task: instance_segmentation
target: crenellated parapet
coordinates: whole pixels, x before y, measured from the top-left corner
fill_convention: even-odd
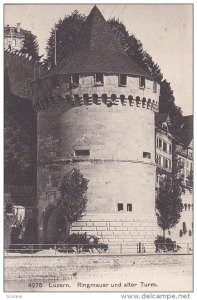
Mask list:
[[[140,78],[135,76],[127,76],[127,85],[123,86],[119,84],[119,75],[113,75],[103,74],[103,84],[96,84],[94,80],[94,74],[86,75],[79,74],[79,84],[72,84],[72,75],[63,75],[47,77],[44,77],[34,82],[33,87],[33,93],[34,97],[33,100],[36,111],[42,111],[47,109],[50,105],[65,106],[68,108],[85,105],[87,106],[92,105],[105,105],[109,107],[115,105],[137,107],[146,109],[157,112],[159,107],[159,93],[160,95],[159,85],[157,85],[157,91],[153,93],[153,80],[146,79],[146,87],[142,88],[139,86]]]
[[[123,106],[138,107],[150,110],[154,112],[158,112],[159,107],[158,105],[158,101],[150,99],[144,98],[146,97],[141,98],[138,96],[129,95],[105,94],[85,94],[81,95],[77,94],[71,95],[67,95],[63,98],[61,95],[57,95],[51,94],[48,98],[40,99],[34,102],[34,106],[36,111],[45,111],[51,105],[58,105],[65,106],[69,108],[85,105],[87,106],[94,105],[106,105],[107,107],[118,106],[116,105]]]

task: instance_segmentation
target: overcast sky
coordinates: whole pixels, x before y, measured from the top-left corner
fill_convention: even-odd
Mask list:
[[[183,5],[179,4],[173,5],[156,5],[152,4],[146,5],[136,5],[128,4],[124,5],[110,4],[105,5],[101,3],[98,7],[106,19],[113,17],[119,18],[126,27],[130,34],[133,33],[143,44],[144,49],[152,56],[154,61],[160,66],[165,78],[170,82],[176,99],[176,104],[182,107],[184,115],[192,114],[192,104],[193,100],[192,83],[192,19],[192,5]],[[23,29],[31,30],[37,37],[39,45],[40,54],[44,54],[47,40],[50,35],[50,31],[54,24],[59,19],[69,14],[76,9],[81,13],[88,15],[93,6],[92,4],[74,5],[58,4],[60,5],[5,5],[4,22],[5,25],[16,26],[16,22],[20,22]]]

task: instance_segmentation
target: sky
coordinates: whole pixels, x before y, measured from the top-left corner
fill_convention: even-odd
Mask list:
[[[126,27],[130,34],[134,34],[142,43],[144,48],[152,57],[155,62],[159,65],[166,80],[170,82],[174,93],[176,104],[181,107],[183,111],[183,115],[193,114],[193,35],[192,4],[174,4],[150,4],[146,5],[142,4],[99,4],[98,7],[106,20],[113,17],[118,18]],[[49,37],[51,29],[58,20],[71,13],[76,9],[83,14],[88,15],[94,4],[77,4],[73,5],[69,4],[41,5],[4,5],[4,25],[16,26],[16,23],[20,22],[23,29],[30,30],[37,36],[39,45],[40,55],[45,53],[46,42]]]

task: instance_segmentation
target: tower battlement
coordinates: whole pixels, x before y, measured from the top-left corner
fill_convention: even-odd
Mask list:
[[[121,74],[117,75],[101,74],[104,82],[97,84],[94,80],[96,74],[88,75],[81,75],[77,74],[78,78],[78,83],[76,84],[72,83],[72,77],[76,76],[76,74],[68,76],[61,76],[41,79],[34,83],[34,88],[36,92],[34,94],[34,106],[37,111],[43,111],[51,105],[57,105],[71,107],[86,105],[86,106],[93,105],[107,105],[107,107],[112,107],[113,105],[128,106],[133,106],[147,109],[154,112],[158,112],[160,88],[156,82],[148,78],[143,77],[144,83],[143,87],[140,86],[141,77],[128,75],[124,75],[126,79],[125,85],[123,86],[118,82]]]

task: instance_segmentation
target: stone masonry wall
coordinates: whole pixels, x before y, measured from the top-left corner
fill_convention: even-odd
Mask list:
[[[151,80],[147,85],[146,89],[139,89],[139,78],[129,77],[127,87],[118,87],[118,76],[105,76],[104,86],[95,87],[91,76],[84,76],[83,81],[80,77],[80,86],[70,89],[65,81],[59,84],[59,88],[52,89],[50,98],[48,95],[48,103],[45,109],[38,110],[38,195],[40,216],[45,208],[59,196],[58,187],[63,174],[75,168],[80,169],[81,173],[89,180],[87,214],[116,214],[112,217],[116,218],[118,203],[123,203],[125,216],[128,214],[130,220],[146,220],[151,223],[155,221],[155,141],[154,118],[154,106],[158,101],[158,93],[153,93]],[[45,80],[40,82],[39,100],[43,109],[42,102],[50,91],[45,89]],[[136,233],[130,233],[133,224],[126,227],[117,223],[122,233],[128,228],[127,235],[133,237]],[[155,239],[155,234],[150,235],[147,228],[148,234],[143,233],[143,238],[151,240]],[[76,154],[78,150],[86,150],[90,153],[85,156]],[[127,204],[132,204],[132,211],[127,211]],[[140,223],[142,227],[140,232],[146,231],[146,226]],[[112,94],[116,94],[116,100],[111,102]],[[109,231],[105,225],[103,233]],[[138,232],[136,224],[133,231]],[[129,100],[129,93],[134,100]],[[92,222],[87,227],[95,226]],[[95,99],[93,93],[98,93]],[[109,238],[104,237],[108,242]]]

